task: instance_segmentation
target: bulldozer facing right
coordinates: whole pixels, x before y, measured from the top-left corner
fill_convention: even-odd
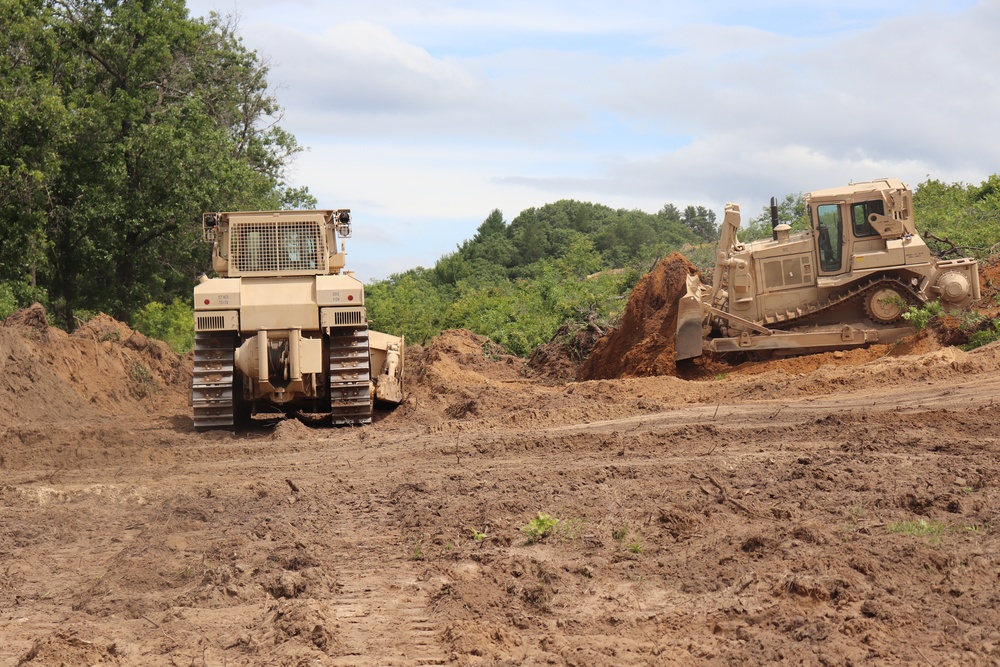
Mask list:
[[[890,342],[913,332],[912,327],[899,325],[908,307],[939,300],[947,311],[966,307],[980,297],[978,265],[973,257],[938,261],[918,234],[914,223],[912,191],[898,179],[879,180],[812,192],[805,196],[812,230],[792,234],[788,225],[778,223],[777,208],[772,198],[772,239],[743,244],[736,238],[741,218],[738,204],[726,204],[712,285],[704,285],[696,274],[688,276],[686,293],[679,302],[676,346],[676,360],[698,357],[706,350],[718,353],[798,354],[852,348],[878,342]]]

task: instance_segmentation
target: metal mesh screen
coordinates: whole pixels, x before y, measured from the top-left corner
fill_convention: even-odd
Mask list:
[[[235,224],[230,231],[230,261],[239,273],[314,273],[326,271],[320,260],[324,258],[322,227],[315,221],[298,221],[243,222]]]

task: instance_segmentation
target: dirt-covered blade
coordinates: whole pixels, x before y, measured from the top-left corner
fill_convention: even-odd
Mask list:
[[[690,275],[687,279],[687,289],[685,295],[679,300],[677,326],[677,333],[675,345],[675,360],[681,360],[701,356],[703,349],[703,331],[702,284],[697,275]]]

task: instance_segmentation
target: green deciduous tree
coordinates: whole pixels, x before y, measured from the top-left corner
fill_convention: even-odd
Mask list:
[[[780,223],[791,225],[792,231],[804,231],[812,228],[803,193],[786,194],[783,199],[778,201],[778,218]],[[741,241],[751,241],[772,237],[772,224],[770,206],[765,206],[760,214],[752,218],[744,224],[738,235]]]
[[[688,206],[685,209],[681,220],[685,226],[689,228],[696,236],[699,242],[706,243],[711,243],[717,240],[719,230],[716,221],[716,216],[714,212],[702,206]]]
[[[981,257],[993,251],[1000,242],[1000,176],[992,175],[978,186],[956,183],[949,184],[932,179],[920,184],[914,191],[914,205],[916,222],[919,232],[929,232],[941,238],[946,238],[965,252]],[[944,250],[948,246],[929,240],[930,244]]]
[[[243,47],[230,22],[214,15],[209,21],[189,18],[183,0],[2,0],[2,15],[12,17],[10,29],[1,36],[0,65],[13,74],[0,82],[0,145],[0,207],[7,249],[13,242],[28,250],[21,259],[0,253],[0,279],[35,281],[44,287],[61,321],[72,327],[74,309],[104,310],[124,320],[149,301],[171,302],[175,294],[186,294],[206,255],[200,243],[200,213],[205,210],[279,207],[289,202],[310,204],[308,191],[287,187],[283,171],[300,146],[278,124],[281,111],[267,85],[267,66],[256,53]]]

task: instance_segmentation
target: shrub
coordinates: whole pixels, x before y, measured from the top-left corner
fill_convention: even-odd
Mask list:
[[[933,301],[920,306],[910,306],[905,313],[901,316],[919,330],[925,329],[935,319],[943,313],[943,309],[940,301]]]
[[[977,331],[970,335],[968,343],[960,346],[961,349],[967,351],[986,345],[1000,339],[1000,317],[992,320],[987,320],[982,323]]]
[[[164,341],[175,351],[180,354],[184,354],[194,348],[193,307],[189,305],[180,298],[175,298],[171,304],[164,304],[157,302],[151,302],[145,306],[134,316],[133,327],[147,336]]]
[[[535,543],[541,540],[551,533],[558,524],[560,520],[547,514],[539,512],[536,518],[531,520],[528,524],[522,527],[521,530],[525,535],[529,544]]]

